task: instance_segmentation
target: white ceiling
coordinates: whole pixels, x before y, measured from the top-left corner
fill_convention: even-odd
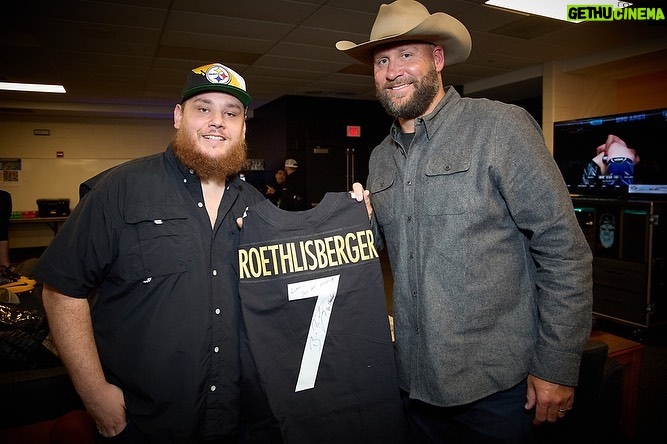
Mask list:
[[[63,95],[0,91],[0,110],[7,112],[103,112],[144,115],[170,115],[179,96],[187,71],[199,65],[220,61],[243,74],[254,99],[251,110],[285,94],[374,100],[371,70],[333,48],[338,39],[366,42],[381,0],[24,0],[4,3],[0,23],[0,81],[18,81],[40,83],[62,83],[68,91]],[[591,22],[576,24],[517,14],[485,6],[482,0],[423,0],[423,4],[432,12],[443,11],[455,16],[470,29],[473,41],[473,50],[468,62],[444,69],[445,83],[460,86],[467,95],[483,95],[510,101],[541,95],[541,68],[544,61],[559,60],[576,71],[634,56],[667,58],[667,26],[653,26],[637,21]]]

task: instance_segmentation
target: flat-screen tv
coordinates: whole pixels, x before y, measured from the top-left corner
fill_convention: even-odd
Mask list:
[[[667,197],[667,108],[634,112],[555,122],[553,155],[572,195],[594,195],[614,197],[657,196]],[[597,171],[597,175],[590,173],[596,169],[586,168],[597,154],[597,148],[604,143],[610,134],[621,138],[640,158],[634,164],[625,162],[628,167],[622,177],[611,169],[617,165],[608,162],[624,160],[622,158],[605,159],[604,165],[609,165],[609,171]]]

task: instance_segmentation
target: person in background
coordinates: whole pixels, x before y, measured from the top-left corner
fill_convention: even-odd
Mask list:
[[[11,264],[9,252],[9,228],[12,210],[12,201],[11,194],[4,190],[0,190],[0,266],[10,268]]]
[[[85,187],[87,192],[39,260],[34,272],[36,279],[44,283],[43,302],[55,343],[75,386],[102,437],[125,443],[163,443],[238,442],[242,351],[240,309],[235,261],[238,241],[237,220],[248,206],[265,198],[256,189],[237,178],[246,157],[246,112],[251,99],[244,79],[232,69],[217,62],[188,71],[181,99],[174,109],[175,137],[165,152],[127,162],[99,176]]]
[[[279,169],[275,171],[274,179],[262,188],[262,194],[275,205],[278,206],[279,201],[282,193],[283,186],[285,182],[287,175],[286,171],[283,169]]]
[[[306,180],[303,172],[299,170],[299,165],[295,159],[286,159],[284,166],[287,176],[284,183],[278,207],[288,211],[300,211],[309,209],[309,205],[306,186]]]
[[[617,136],[609,134],[605,142],[596,148],[596,155],[588,162],[583,171],[581,183],[588,185],[596,184],[599,180],[602,184],[609,185],[629,185],[633,183],[634,177],[634,166],[639,163],[640,157],[633,148],[629,148],[625,142]]]
[[[378,244],[386,245],[394,279],[393,310],[399,378],[413,443],[528,443],[538,431],[533,425],[556,421],[572,409],[582,351],[590,335],[592,315],[592,254],[578,224],[565,183],[544,142],[540,127],[523,108],[489,100],[464,98],[451,86],[443,87],[442,68],[465,61],[471,52],[471,37],[463,23],[443,12],[431,14],[422,4],[411,0],[401,0],[381,5],[367,43],[337,42],[336,48],[373,67],[377,99],[395,120],[388,136],[371,153],[366,191],[358,182],[352,188],[358,200],[365,199]]]

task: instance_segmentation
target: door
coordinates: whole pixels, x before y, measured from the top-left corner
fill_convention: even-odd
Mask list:
[[[335,192],[348,191],[352,189],[352,185],[355,181],[364,182],[366,174],[362,170],[367,170],[366,163],[359,164],[359,149],[351,147],[330,147],[316,146],[308,151],[307,178],[308,194],[311,205],[316,205],[323,197],[326,192]]]

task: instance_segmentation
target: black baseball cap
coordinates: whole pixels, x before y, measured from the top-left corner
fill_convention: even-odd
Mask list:
[[[188,73],[182,94],[181,103],[194,96],[201,93],[213,91],[228,93],[239,99],[246,108],[253,98],[246,92],[246,83],[242,76],[230,68],[219,63],[214,63],[195,68]]]

